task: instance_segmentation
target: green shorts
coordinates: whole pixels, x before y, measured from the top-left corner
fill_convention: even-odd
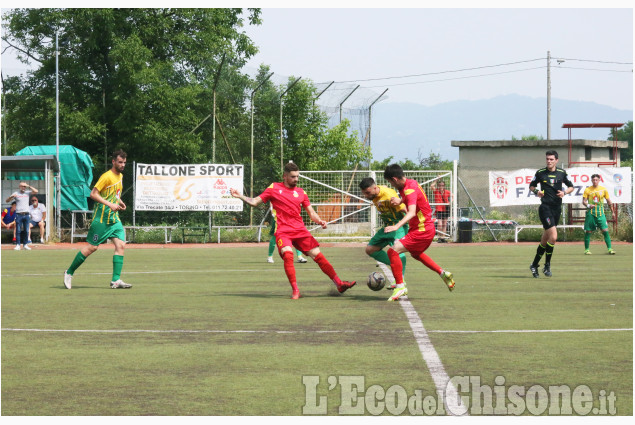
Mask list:
[[[387,233],[384,232],[384,228],[381,228],[371,239],[367,245],[379,246],[381,249],[388,245],[393,246],[395,241],[402,238],[406,235],[408,229],[408,225],[404,225],[404,226],[400,228],[393,232]]]
[[[603,230],[604,229],[608,229],[608,225],[606,220],[606,216],[604,215],[597,217],[590,213],[587,213],[585,218],[584,229],[586,231],[593,231],[599,228],[599,229]]]
[[[277,222],[276,222],[275,218],[272,217],[272,221],[269,229],[269,233],[270,237],[274,237],[276,232],[276,227]]]
[[[87,235],[87,242],[92,245],[97,246],[101,244],[106,243],[109,238],[116,238],[125,241],[125,230],[121,222],[110,224],[101,223],[97,220],[93,220]]]

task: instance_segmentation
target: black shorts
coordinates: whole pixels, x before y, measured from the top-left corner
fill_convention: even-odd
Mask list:
[[[449,211],[438,211],[437,209],[436,214],[437,219],[448,219],[449,217]]]
[[[539,208],[539,215],[542,225],[545,230],[558,225],[560,220],[561,212],[561,206],[555,206],[542,203]]]

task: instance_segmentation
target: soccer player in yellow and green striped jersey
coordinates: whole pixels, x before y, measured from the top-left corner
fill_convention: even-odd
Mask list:
[[[110,238],[114,241],[115,251],[113,257],[113,272],[110,286],[114,289],[127,289],[133,286],[122,281],[120,277],[123,266],[125,243],[125,230],[120,220],[118,212],[126,209],[125,203],[121,200],[123,172],[125,168],[127,154],[122,150],[117,150],[112,156],[112,168],[101,176],[91,191],[90,196],[96,203],[90,228],[86,238],[89,245],[79,251],[64,275],[64,284],[67,289],[71,289],[71,283],[74,272],[86,259],[90,255],[98,249],[100,244],[104,243]]]
[[[585,254],[590,255],[590,243],[591,233],[598,228],[602,231],[609,255],[614,255],[615,251],[612,249],[610,236],[608,230],[608,226],[604,212],[604,201],[605,199],[610,209],[613,205],[609,198],[609,194],[606,188],[599,185],[601,179],[598,173],[591,176],[592,185],[586,188],[583,194],[582,202],[587,209],[584,227],[585,233],[585,237],[584,241],[585,247]]]
[[[384,226],[372,237],[365,249],[366,254],[378,261],[390,267],[390,260],[387,253],[382,249],[387,246],[393,246],[395,240],[397,240],[405,236],[408,230],[408,224],[406,224],[395,231],[390,233],[384,232],[384,227],[398,223],[406,214],[406,206],[402,203],[397,206],[391,204],[391,198],[399,198],[397,192],[386,186],[376,184],[373,178],[368,177],[361,180],[359,186],[364,197],[373,202],[379,213]],[[402,273],[405,274],[406,264],[406,257],[404,253],[399,255],[402,261]],[[387,289],[394,289],[394,284],[388,286]]]

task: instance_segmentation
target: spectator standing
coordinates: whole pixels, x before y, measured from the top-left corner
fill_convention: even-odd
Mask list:
[[[29,199],[32,194],[37,194],[39,191],[22,180],[19,185],[19,190],[8,197],[6,202],[10,202],[15,199],[16,203],[16,245],[15,250],[21,250],[20,245],[23,245],[24,249],[28,250],[32,249],[28,245],[28,233],[30,220],[29,207]]]
[[[450,209],[449,205],[451,196],[451,192],[446,189],[445,182],[439,179],[438,184],[435,180],[430,186],[433,191],[434,201],[436,205],[435,212],[437,220],[437,225],[436,225],[438,236],[438,242],[442,243],[447,242],[446,236],[448,236],[447,231],[447,224],[450,213]]]

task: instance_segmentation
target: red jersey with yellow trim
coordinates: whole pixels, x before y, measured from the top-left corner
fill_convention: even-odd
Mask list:
[[[425,193],[416,180],[406,179],[404,188],[399,191],[402,201],[406,205],[407,209],[411,205],[416,205],[416,214],[409,222],[409,233],[416,232],[431,232],[434,237],[435,229],[434,224],[431,218],[432,211],[429,202]]]
[[[307,207],[311,205],[308,197],[304,190],[298,187],[292,189],[285,186],[284,183],[274,182],[259,196],[264,203],[271,201],[272,212],[277,224],[277,228],[276,233],[283,232],[281,233],[297,230],[306,230],[301,214],[301,206]]]

